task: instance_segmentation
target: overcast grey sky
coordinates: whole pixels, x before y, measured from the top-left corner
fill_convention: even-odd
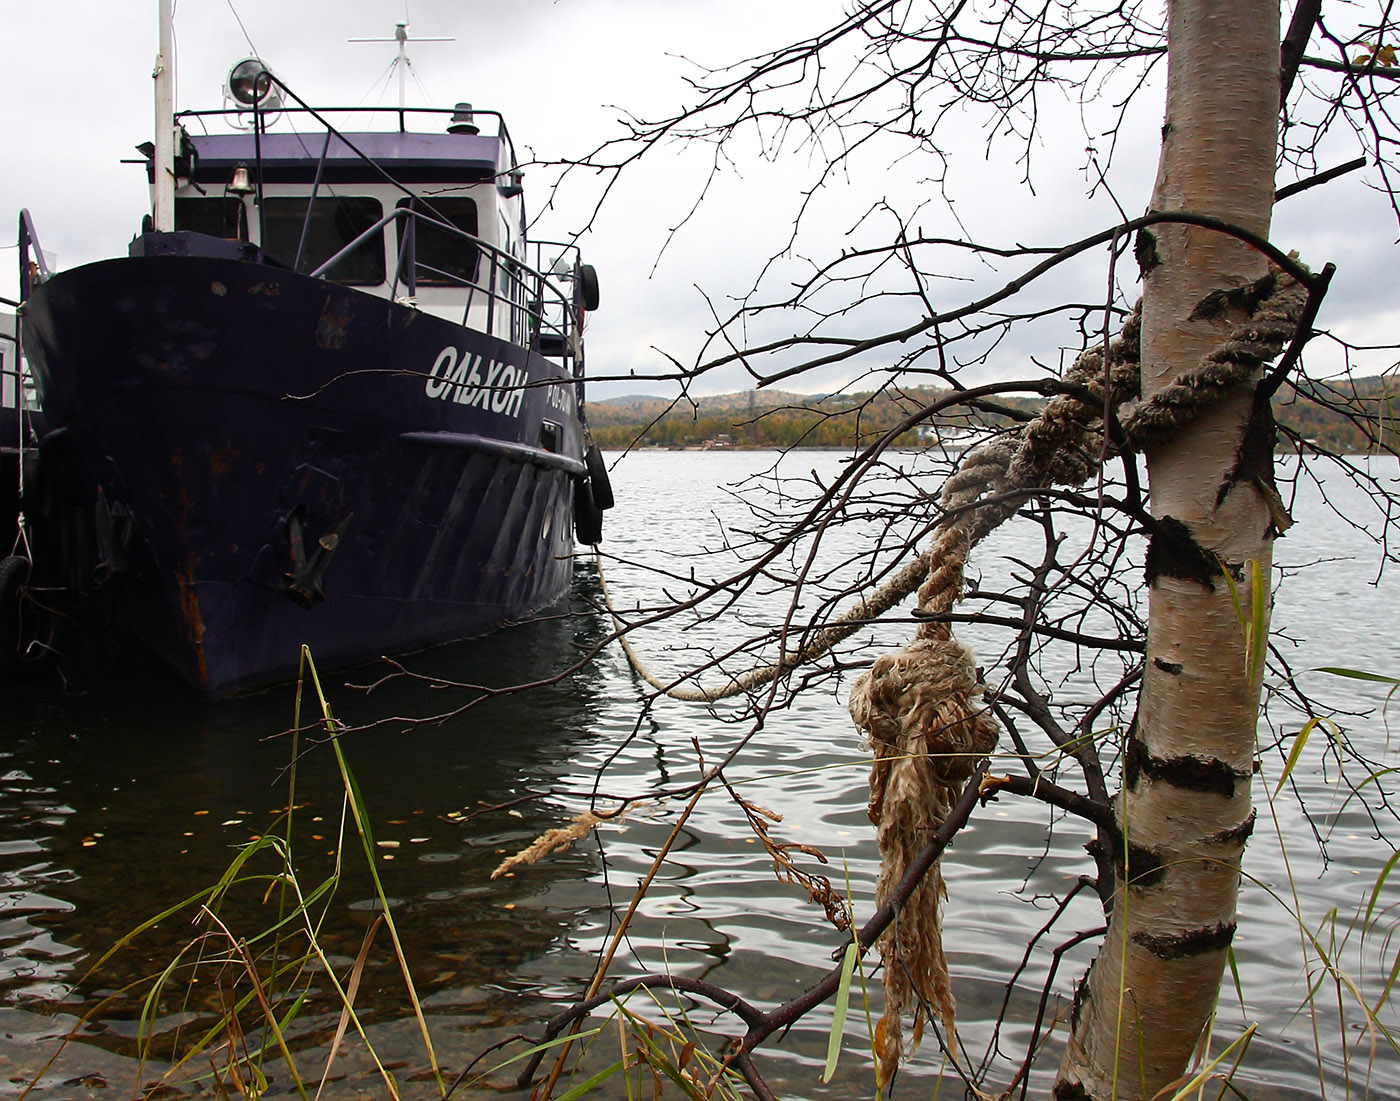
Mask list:
[[[621,110],[659,116],[684,101],[696,61],[720,65],[826,26],[841,5],[825,0],[410,0],[411,34],[455,39],[413,46],[409,104],[445,105],[463,99],[504,111],[517,142],[542,159],[578,155],[617,132]],[[44,247],[63,267],[123,252],[148,205],[141,167],[118,163],[151,135],[150,72],[155,43],[155,0],[63,0],[41,5],[6,0],[6,33],[0,47],[0,94],[4,95],[6,168],[0,175],[0,209],[10,224],[21,205],[31,209]],[[589,324],[592,373],[638,377],[594,389],[594,395],[665,391],[646,377],[694,361],[711,313],[752,284],[768,258],[781,248],[810,163],[809,150],[766,163],[742,143],[695,217],[669,238],[694,203],[709,163],[706,150],[664,147],[621,182],[581,244],[601,275],[602,308]],[[805,270],[802,257],[889,235],[889,218],[861,218],[884,200],[914,211],[925,233],[955,235],[962,224],[975,238],[998,243],[1062,243],[1114,222],[1108,195],[1086,201],[1085,136],[1077,104],[1049,95],[1043,103],[1045,134],[1033,148],[1035,195],[1021,187],[1014,164],[985,156],[985,142],[972,116],[948,133],[957,221],[926,184],[931,166],[876,150],[817,199],[807,238],[768,275],[774,284]],[[229,64],[250,51],[244,30],[260,54],[301,96],[318,103],[395,103],[398,89],[387,79],[393,44],[351,44],[348,38],[389,37],[404,8],[401,0],[177,0],[178,108],[216,107]],[[1274,239],[1316,265],[1330,259],[1341,267],[1323,320],[1359,343],[1387,343],[1400,325],[1392,271],[1396,225],[1359,177],[1280,205]],[[1111,179],[1119,200],[1131,215],[1146,207],[1155,165],[1161,88],[1148,86],[1120,143]],[[1003,345],[983,374],[1028,375],[1027,355],[1052,364],[1073,332],[1031,331]],[[941,309],[978,296],[1014,275],[1021,264],[954,266],[932,290]],[[587,178],[569,179],[539,226],[544,236],[563,238],[581,227],[593,193]],[[1106,261],[1096,254],[1030,296],[1104,295]],[[860,324],[907,323],[911,306],[893,303],[868,310]],[[0,250],[0,296],[16,293],[15,249]],[[793,389],[828,389],[846,381],[848,367],[804,378]],[[542,210],[550,173],[535,169],[525,180],[533,211]],[[733,369],[704,380],[702,393],[742,388],[745,376]],[[778,317],[769,332],[797,331],[802,318]],[[1381,354],[1367,362],[1373,372],[1391,365]]]

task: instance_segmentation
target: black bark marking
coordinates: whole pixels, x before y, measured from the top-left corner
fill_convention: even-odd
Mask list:
[[[1062,1080],[1056,1083],[1053,1092],[1053,1101],[1095,1101],[1085,1089],[1082,1083]]]
[[[1239,824],[1226,830],[1220,831],[1205,838],[1207,842],[1224,845],[1237,845],[1243,847],[1255,828],[1257,812],[1252,810],[1248,817]]]
[[[1072,1031],[1078,1030],[1081,1015],[1091,998],[1089,978],[1093,966],[1091,962],[1090,968],[1083,973],[1076,985],[1072,1001],[1071,1020]]]
[[[1219,317],[1232,308],[1240,308],[1252,317],[1261,302],[1273,293],[1277,283],[1277,275],[1270,273],[1257,280],[1239,287],[1211,291],[1197,303],[1188,319],[1194,321]]]
[[[1212,927],[1201,928],[1184,933],[1159,936],[1143,933],[1132,934],[1132,941],[1164,960],[1179,960],[1226,949],[1231,943],[1237,926],[1233,922],[1228,924],[1217,923]]]
[[[1145,277],[1160,264],[1156,246],[1156,236],[1144,228],[1137,233],[1134,246],[1134,254],[1139,267],[1140,276]]]
[[[1181,675],[1184,666],[1180,663],[1166,661],[1159,657],[1154,659],[1153,664],[1163,671],[1172,675]]]
[[[1273,457],[1277,443],[1277,427],[1269,394],[1263,386],[1255,386],[1251,411],[1233,468],[1217,490],[1216,507],[1220,506],[1232,488],[1239,483],[1257,483],[1262,490],[1278,498],[1274,475]],[[1277,525],[1270,525],[1273,530],[1278,531]]]
[[[1145,565],[1145,577],[1148,584],[1153,585],[1159,577],[1165,576],[1185,580],[1197,581],[1211,591],[1215,591],[1214,579],[1222,574],[1219,561],[1198,544],[1186,524],[1170,516],[1163,516],[1158,524],[1158,529],[1149,541]]]
[[[1131,790],[1136,790],[1139,780],[1144,776],[1154,781],[1167,783],[1179,789],[1201,792],[1212,792],[1228,797],[1233,797],[1238,782],[1248,782],[1253,771],[1238,772],[1220,759],[1188,756],[1161,758],[1151,755],[1141,741],[1135,737],[1129,737],[1125,751],[1124,777],[1126,786]]]
[[[1119,879],[1134,887],[1149,888],[1162,882],[1166,874],[1165,863],[1155,851],[1148,848],[1129,843],[1127,855],[1128,867],[1124,869],[1121,851],[1116,855],[1115,866]]]

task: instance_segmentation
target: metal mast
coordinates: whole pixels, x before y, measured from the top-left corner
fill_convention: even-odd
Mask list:
[[[396,42],[398,46],[398,53],[390,69],[397,70],[398,80],[398,107],[403,108],[406,103],[406,74],[411,65],[406,49],[408,41],[419,42],[450,42],[456,40],[451,37],[424,37],[410,38],[408,31],[409,24],[406,18],[396,23],[393,38],[352,38],[347,41],[354,43],[379,43]]]
[[[153,229],[158,232],[172,232],[174,228],[174,181],[175,136],[173,98],[174,94],[172,12],[172,0],[159,0],[159,51],[153,68],[155,112],[155,127],[153,165],[154,200],[153,207]]]

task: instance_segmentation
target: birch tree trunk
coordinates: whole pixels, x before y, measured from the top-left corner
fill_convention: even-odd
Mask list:
[[[1246,562],[1259,562],[1266,602],[1271,546],[1270,512],[1253,479],[1272,484],[1270,450],[1246,447],[1253,388],[1247,385],[1148,457],[1152,512],[1185,526],[1168,525],[1175,538],[1155,537],[1148,561],[1150,596],[1148,645],[1139,713],[1128,744],[1118,814],[1124,835],[1109,934],[1074,1002],[1073,1033],[1054,1093],[1057,1099],[1149,1098],[1184,1072],[1216,1000],[1235,923],[1240,861],[1253,818],[1249,799],[1259,682],[1250,683],[1241,628],[1225,578],[1209,575],[1216,560],[1233,573],[1244,606],[1251,600]],[[1169,5],[1168,103],[1153,209],[1212,215],[1267,237],[1273,199],[1279,93],[1279,8],[1277,0],[1173,0]],[[1202,228],[1157,226],[1138,248],[1146,280],[1141,349],[1145,397],[1196,365],[1245,314],[1235,309],[1216,318],[1192,320],[1193,309],[1210,292],[1241,286],[1266,274],[1265,258],[1229,237]]]

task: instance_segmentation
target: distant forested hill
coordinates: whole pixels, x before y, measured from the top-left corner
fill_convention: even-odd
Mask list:
[[[811,395],[774,391],[752,391],[676,401],[644,397],[618,399],[589,405],[587,415],[596,441],[605,448],[630,446],[696,447],[705,445],[749,448],[806,447],[846,447],[878,437],[945,392],[928,387],[871,393]],[[968,424],[965,413],[939,420],[934,427],[946,438],[957,436]],[[921,439],[933,440],[929,429],[912,429],[899,436],[899,446],[918,446]],[[1014,399],[1000,403],[1013,414],[1024,416],[1037,406],[1033,401]],[[1009,423],[1013,416],[1000,417]]]
[[[751,391],[671,402],[657,397],[632,397],[589,403],[588,418],[596,443],[610,450],[633,446],[773,448],[790,447],[853,447],[877,439],[920,408],[948,392],[932,388],[893,389],[872,393],[812,395],[775,391]],[[1281,448],[1290,449],[1296,437],[1339,451],[1357,453],[1370,450],[1379,442],[1363,423],[1366,416],[1378,417],[1385,446],[1400,447],[1400,377],[1382,376],[1321,385],[1318,392],[1333,408],[1325,409],[1300,397],[1289,385],[1282,388],[1275,402]],[[918,447],[938,441],[955,442],[968,426],[967,414],[961,412],[899,435],[896,446]],[[1003,399],[990,405],[982,419],[1009,423],[1033,413],[1042,402],[1031,399]]]

